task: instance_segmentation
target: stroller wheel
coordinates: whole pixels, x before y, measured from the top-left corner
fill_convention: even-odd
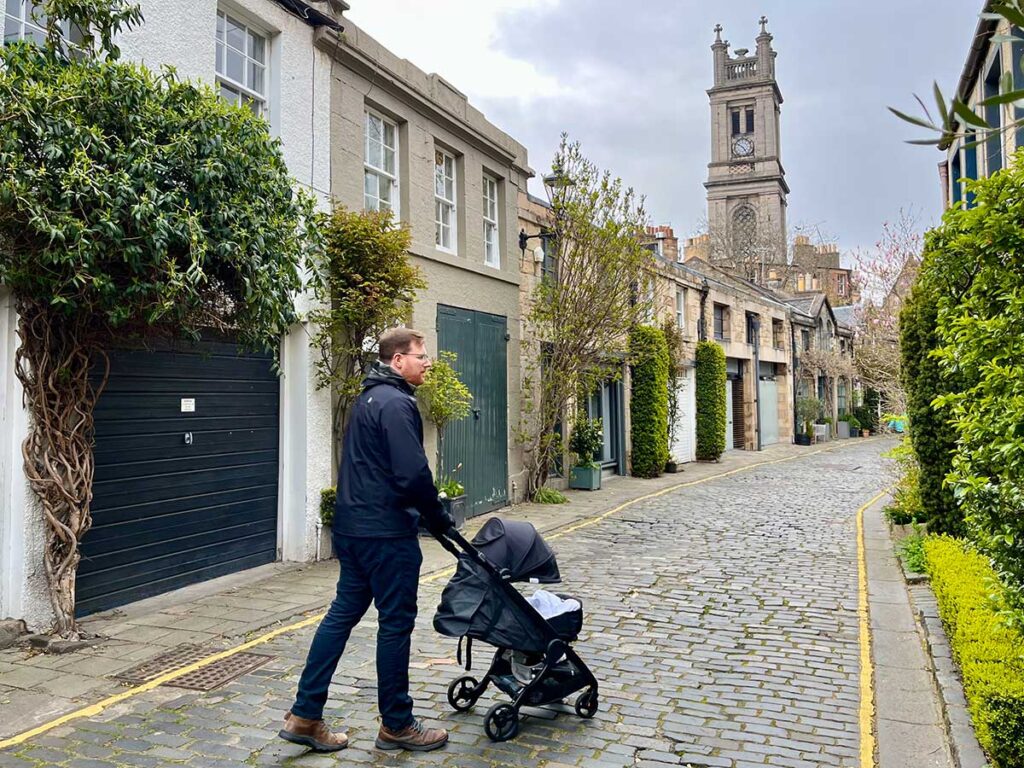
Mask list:
[[[454,680],[449,686],[447,692],[448,701],[454,710],[461,712],[466,712],[474,706],[478,699],[478,694],[474,693],[478,686],[478,682],[473,676],[463,676]]]
[[[577,698],[575,702],[575,708],[576,714],[582,718],[587,719],[593,718],[598,710],[598,696],[596,691],[592,690],[588,690],[581,693]]]
[[[519,727],[518,713],[512,705],[505,703],[499,703],[492,706],[488,711],[485,717],[484,724],[485,731],[490,740],[496,742],[502,742],[511,739],[518,733]]]

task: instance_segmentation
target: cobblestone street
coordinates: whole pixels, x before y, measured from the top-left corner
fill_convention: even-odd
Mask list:
[[[445,701],[446,686],[461,673],[455,662],[455,643],[434,633],[430,624],[444,579],[423,586],[413,654],[413,692],[419,714],[452,730],[446,750],[420,755],[385,754],[372,749],[377,726],[371,617],[356,630],[335,680],[326,717],[349,731],[352,747],[334,756],[312,754],[274,737],[291,698],[314,627],[284,634],[253,651],[274,656],[268,664],[209,694],[163,687],[129,699],[92,719],[79,719],[0,754],[0,766],[237,766],[241,765],[434,764],[464,768],[479,766],[785,766],[856,766],[859,742],[856,510],[885,485],[883,442],[871,441],[778,464],[760,466],[637,503],[594,524],[546,536],[558,554],[564,591],[580,597],[585,608],[585,629],[576,648],[601,682],[601,712],[589,722],[568,714],[526,719],[516,740],[492,745],[483,733],[482,716],[498,694],[492,687],[469,714],[453,714]],[[477,646],[474,671],[486,666],[486,650]]]

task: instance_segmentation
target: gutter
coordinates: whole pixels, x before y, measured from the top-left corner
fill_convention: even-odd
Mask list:
[[[990,39],[997,29],[999,22],[996,20],[983,18],[979,19],[968,55],[958,83],[955,98],[966,103],[965,97],[975,85],[983,63]],[[948,140],[943,140],[938,146],[939,151],[947,151],[952,142]],[[986,0],[982,9],[982,13],[991,12],[992,0]]]
[[[310,26],[315,28],[322,27],[328,27],[340,32],[344,29],[335,19],[319,10],[312,7],[302,0],[273,0],[279,5],[298,16]]]

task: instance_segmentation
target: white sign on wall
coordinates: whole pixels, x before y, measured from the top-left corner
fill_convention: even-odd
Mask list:
[[[195,398],[182,398],[180,401],[180,413],[191,413],[195,412]]]

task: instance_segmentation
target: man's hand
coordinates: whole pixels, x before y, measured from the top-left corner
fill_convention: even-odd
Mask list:
[[[448,511],[442,508],[438,515],[431,515],[426,518],[425,523],[429,532],[436,537],[443,537],[447,532],[455,527],[454,520]]]

